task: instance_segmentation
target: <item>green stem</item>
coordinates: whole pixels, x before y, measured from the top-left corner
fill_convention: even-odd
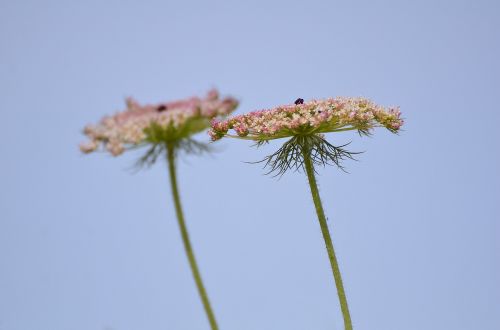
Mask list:
[[[313,164],[308,149],[303,148],[304,164],[306,171],[311,192],[316,210],[322,233],[326,246],[334,278],[342,312],[344,321],[345,330],[351,330],[353,329],[349,311],[346,297],[340,272],[331,237],[329,231],[326,219],[320,197],[315,176]]]
[[[175,146],[167,143],[167,156],[170,178],[171,188],[173,196],[177,218],[180,229],[183,242],[193,276],[206,313],[212,330],[218,330],[217,323],[204,286],[202,280],[196,261],[185,222],[180,200],[177,184],[175,164]]]

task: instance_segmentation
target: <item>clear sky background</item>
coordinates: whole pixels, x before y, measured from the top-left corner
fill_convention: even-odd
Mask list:
[[[400,105],[407,123],[399,136],[380,130],[370,139],[349,133],[327,136],[334,145],[352,141],[352,150],[365,151],[358,162],[347,162],[348,175],[332,167],[319,170],[319,185],[338,255],[356,330],[500,330],[500,158],[499,154],[500,40],[500,5],[495,1],[123,1],[1,1],[0,6],[0,286],[0,330],[199,330],[209,329],[183,251],[170,195],[165,162],[133,175],[129,168],[140,154],[127,154],[116,159],[105,154],[81,155],[77,148],[84,125],[124,107],[124,97],[132,95],[144,104],[204,93],[213,86],[242,100],[238,113],[306,99],[336,96],[366,96],[383,105]],[[304,174],[291,172],[279,180],[266,176],[260,166],[243,163],[260,159],[278,148],[277,142],[258,150],[246,142],[230,140],[218,144],[219,152],[209,157],[187,157],[179,163],[180,186],[188,224],[200,266],[222,330],[315,330],[342,329],[342,321],[327,257]]]

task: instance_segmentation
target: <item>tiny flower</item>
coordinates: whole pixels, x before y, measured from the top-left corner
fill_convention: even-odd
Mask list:
[[[84,142],[79,145],[80,150],[84,153],[88,153],[92,152],[97,149],[98,145],[97,142],[93,141],[87,141],[89,142]]]
[[[119,141],[115,140],[111,141],[109,141],[106,145],[106,149],[114,156],[116,156],[121,155],[124,151],[124,147]]]
[[[103,118],[97,125],[87,125],[84,130],[84,134],[91,140],[80,145],[80,150],[85,153],[89,153],[97,149],[101,145],[114,156],[122,154],[127,148],[147,144],[155,145],[169,143],[177,143],[184,139],[189,139],[191,135],[210,127],[210,122],[213,118],[225,116],[232,112],[237,107],[237,101],[229,97],[220,100],[217,90],[211,90],[205,98],[192,97],[187,99],[150,105],[141,105],[132,98],[126,98],[126,110]],[[223,123],[220,129],[224,129]]]
[[[248,130],[247,126],[243,123],[238,123],[233,126],[234,131],[239,135],[237,136],[243,136],[241,137],[248,135],[249,130]]]

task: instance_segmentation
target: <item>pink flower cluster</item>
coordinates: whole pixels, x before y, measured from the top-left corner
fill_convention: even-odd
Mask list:
[[[181,131],[188,130],[188,134],[194,134],[205,128],[209,127],[210,120],[216,117],[227,115],[237,107],[238,102],[231,97],[220,99],[217,90],[211,90],[205,98],[192,97],[182,100],[151,105],[141,105],[131,98],[126,99],[127,109],[112,116],[105,117],[96,125],[89,125],[85,127],[84,134],[88,136],[90,141],[80,144],[80,150],[85,153],[89,153],[97,149],[101,143],[113,156],[121,155],[127,146],[138,145],[148,141],[148,128],[154,127],[158,129]],[[194,126],[188,126],[194,119],[202,123]]]
[[[399,108],[385,108],[375,104],[366,98],[354,98],[339,97],[322,100],[312,100],[304,103],[303,99],[298,99],[294,104],[281,106],[271,109],[262,110],[236,116],[223,121],[212,120],[212,129],[208,132],[213,142],[225,136],[236,137],[258,141],[275,139],[299,135],[356,130],[367,132],[375,127],[385,127],[393,132],[397,132],[403,124]],[[237,134],[233,136],[227,132],[231,129]]]

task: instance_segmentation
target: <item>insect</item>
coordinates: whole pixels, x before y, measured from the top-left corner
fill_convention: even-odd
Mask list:
[[[305,103],[303,102],[305,101],[301,98],[299,98],[294,102],[296,106],[297,105]]]
[[[167,106],[165,105],[161,105],[157,107],[157,111],[159,112],[163,112],[163,111],[167,110]]]

